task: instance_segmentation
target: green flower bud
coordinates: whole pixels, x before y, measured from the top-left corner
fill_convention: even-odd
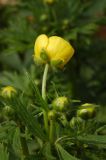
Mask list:
[[[9,106],[5,106],[3,109],[3,115],[7,117],[12,117],[13,116],[15,112],[14,113],[14,109]]]
[[[51,120],[55,119],[56,117],[56,111],[54,110],[50,110],[48,113],[48,119]]]
[[[69,20],[68,19],[64,19],[62,23],[62,29],[66,29],[69,25]]]
[[[83,104],[77,112],[77,116],[78,116],[86,120],[86,119],[90,119],[95,117],[96,113],[95,105],[93,104],[92,104],[87,103]]]
[[[42,21],[46,21],[48,19],[48,15],[46,14],[42,14],[40,17],[41,22]]]
[[[80,117],[73,117],[70,121],[70,127],[73,129],[80,127],[81,127],[84,122]]]
[[[35,79],[35,81],[34,81],[37,86],[40,85],[41,82],[40,79]]]
[[[41,30],[43,31],[41,32],[47,32],[48,30],[48,26],[42,26]]]
[[[52,106],[56,111],[62,112],[67,111],[69,104],[69,99],[67,97],[63,96],[61,97],[59,97],[54,100],[53,99]]]
[[[1,95],[5,98],[10,98],[14,96],[17,92],[14,87],[11,86],[7,86],[2,88]]]

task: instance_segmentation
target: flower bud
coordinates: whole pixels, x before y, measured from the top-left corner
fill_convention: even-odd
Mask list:
[[[46,14],[42,14],[40,17],[40,21],[46,21],[48,19],[48,15]]]
[[[96,113],[95,105],[93,104],[92,104],[87,103],[83,104],[77,112],[77,116],[78,116],[86,120],[86,119],[90,119],[95,117]]]
[[[14,115],[14,109],[9,106],[5,106],[3,109],[3,112],[4,116],[11,117]]]
[[[68,19],[64,19],[62,22],[62,29],[66,29],[69,25],[69,20]]]
[[[48,26],[42,26],[41,30],[43,31],[41,32],[47,32],[48,30]]]
[[[1,95],[5,98],[10,98],[14,96],[17,92],[14,87],[11,86],[7,86],[2,88]]]
[[[79,129],[82,125],[84,121],[79,117],[73,117],[70,121],[70,126],[73,130],[74,129],[79,127]]]
[[[62,112],[67,111],[69,104],[69,99],[67,97],[63,96],[61,97],[59,97],[53,100],[52,105],[53,108],[57,111]]]
[[[34,51],[34,60],[39,63],[42,64],[48,63],[49,62],[53,64],[55,61],[56,63],[56,67],[60,67],[60,68],[64,67],[64,65],[68,63],[69,59],[70,60],[74,53],[74,50],[70,43],[63,39],[63,38],[56,36],[47,37],[45,34],[43,34],[39,36],[38,37],[35,42]],[[46,58],[45,59],[43,58],[44,54]],[[57,63],[58,62],[60,63]]]
[[[50,110],[48,113],[48,119],[51,120],[55,119],[56,115],[56,111],[54,110]]]
[[[41,82],[40,79],[35,79],[35,81],[34,81],[37,86],[40,85]]]

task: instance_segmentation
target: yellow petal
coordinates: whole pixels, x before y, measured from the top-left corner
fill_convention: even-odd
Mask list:
[[[48,44],[48,37],[44,34],[43,34],[39,36],[38,37],[35,42],[34,51],[34,59],[37,60],[41,60],[40,55],[42,50],[46,50],[46,48]]]
[[[55,36],[53,36],[49,38],[49,40],[47,48],[47,52],[50,59],[51,59],[56,56],[56,55],[59,51],[60,43],[60,39],[62,38]]]
[[[66,41],[68,43],[64,44],[64,48],[62,50],[61,55],[58,55],[58,53],[55,57],[55,59],[60,58],[63,62],[62,66],[63,64],[63,66],[70,60],[74,53],[74,50],[72,46]]]
[[[49,38],[49,42],[47,48],[47,53],[51,61],[52,60],[62,60],[64,63],[65,64],[69,61],[72,56],[74,52],[74,50],[70,44],[65,40],[63,38],[55,36],[53,36]]]

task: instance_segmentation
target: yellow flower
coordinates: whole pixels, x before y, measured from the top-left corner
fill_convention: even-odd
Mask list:
[[[14,87],[10,86],[5,86],[7,87],[3,87],[1,93],[2,96],[6,98],[10,98],[15,94],[17,93]]]
[[[45,34],[43,34],[39,36],[38,37],[35,42],[34,51],[34,60],[38,62],[39,63],[48,63],[46,62],[50,61],[50,63],[54,64],[58,64],[59,67],[62,67],[70,60],[74,53],[74,50],[70,43],[63,39],[63,38],[56,36],[47,37]]]

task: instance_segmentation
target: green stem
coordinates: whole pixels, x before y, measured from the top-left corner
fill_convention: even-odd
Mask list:
[[[49,130],[48,125],[48,115],[46,111],[44,109],[43,111],[44,123],[45,128],[46,132],[47,134],[48,132],[48,128]]]
[[[45,101],[46,99],[46,88],[47,76],[49,68],[49,64],[46,64],[45,67],[42,81],[42,97]],[[48,118],[47,111],[45,110],[43,110],[44,124],[46,132],[48,133]]]
[[[46,99],[46,87],[47,75],[49,67],[49,64],[46,64],[45,67],[42,81],[42,97],[45,101]]]
[[[20,141],[21,139],[21,145],[23,153],[23,155],[27,157],[28,155],[29,157],[29,152],[26,140],[24,137],[21,137]]]
[[[55,127],[55,123],[54,119],[52,120],[50,120],[50,128],[49,139],[51,143],[51,145],[54,141],[54,135]]]

